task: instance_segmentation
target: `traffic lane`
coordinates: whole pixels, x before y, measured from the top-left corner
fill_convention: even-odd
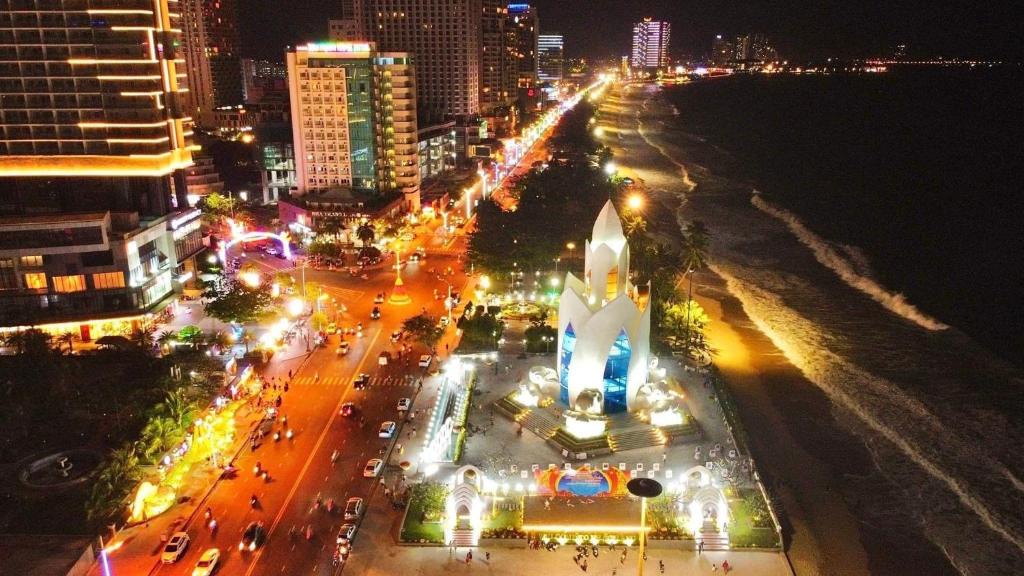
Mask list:
[[[358,412],[354,418],[337,417],[325,435],[325,440],[311,457],[308,471],[295,490],[295,497],[272,533],[253,574],[278,574],[287,570],[297,574],[330,569],[336,535],[343,522],[342,509],[347,498],[357,496],[367,499],[376,481],[362,477],[363,467],[370,458],[386,458],[386,449],[394,440],[380,439],[377,432],[380,423],[389,419],[398,422],[397,401],[412,390],[411,384],[400,386],[385,386],[375,383],[368,388],[360,390],[347,389],[343,401],[356,403]],[[324,504],[333,498],[337,507],[333,513],[327,512],[326,507],[315,508],[318,495]],[[292,527],[299,534],[307,525],[310,529],[311,538],[290,535]],[[385,370],[383,374],[404,380],[404,371]],[[331,455],[335,449],[339,452],[339,459],[332,464]],[[373,352],[378,354],[382,347],[374,347]],[[365,417],[365,424],[360,425],[360,416]]]
[[[288,416],[288,424],[296,431],[293,440],[282,439],[275,443],[269,434],[258,446],[254,453],[247,445],[234,463],[239,470],[235,479],[220,482],[210,495],[205,505],[211,508],[218,523],[218,529],[214,534],[202,526],[203,516],[199,515],[188,533],[194,539],[187,554],[175,565],[157,567],[158,574],[188,574],[201,552],[210,547],[221,548],[224,573],[232,573],[249,563],[251,554],[238,551],[237,546],[245,527],[252,521],[263,520],[267,527],[284,502],[304,461],[303,454],[308,453],[330,415],[318,407],[333,396],[340,396],[341,390],[326,386],[303,385],[298,382],[314,380],[320,366],[329,366],[333,353],[318,348],[303,370],[299,372],[284,397],[281,413]],[[258,461],[268,470],[271,482],[265,482],[253,474],[253,468]],[[249,499],[255,493],[260,503],[255,509],[250,506]],[[282,430],[283,426],[276,424],[275,430]]]

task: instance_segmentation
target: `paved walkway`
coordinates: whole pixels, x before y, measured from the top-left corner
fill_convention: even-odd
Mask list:
[[[590,576],[635,576],[638,572],[636,547],[629,550],[625,563],[620,562],[621,547],[614,553],[606,547],[602,547],[598,558],[587,557],[588,570],[584,573],[574,562],[575,545],[566,545],[555,551],[479,547],[473,549],[473,560],[467,564],[465,547],[452,554],[451,548],[431,548],[404,546],[395,546],[375,554],[359,553],[361,548],[357,542],[355,551],[344,570],[346,574],[365,576],[389,575],[420,576],[471,574],[502,576],[520,576],[524,574],[542,574],[546,576],[577,576],[583,574]],[[725,574],[721,563],[728,561],[730,568],[729,573],[741,576],[790,576],[791,572],[784,556],[774,552],[706,552],[700,555],[689,551],[650,548],[644,573],[648,575],[668,574],[673,575]],[[665,563],[665,572],[659,570],[659,560]],[[485,559],[487,551],[491,553],[490,560]]]

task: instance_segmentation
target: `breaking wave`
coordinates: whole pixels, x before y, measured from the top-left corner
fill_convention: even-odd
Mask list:
[[[947,329],[949,326],[925,314],[909,303],[902,294],[891,292],[874,280],[858,272],[856,263],[850,261],[835,250],[830,243],[813,232],[794,214],[784,209],[770,204],[756,190],[750,202],[761,211],[783,222],[802,244],[810,248],[817,261],[837,274],[845,283],[867,295],[890,311],[922,327],[933,331]]]

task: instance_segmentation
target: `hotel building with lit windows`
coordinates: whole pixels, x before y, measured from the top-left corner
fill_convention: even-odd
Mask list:
[[[182,103],[188,88],[181,54],[177,0],[0,0],[0,330],[35,325],[53,332],[72,332],[87,341],[108,334],[128,335],[165,304],[194,272],[194,255],[203,247],[197,211],[188,209],[184,169],[192,164],[191,122]]]
[[[416,88],[412,58],[405,52],[378,52],[373,42],[322,42],[298,46],[287,54],[289,89],[294,147],[296,181],[293,196],[303,197],[338,189],[348,189],[380,197],[395,191],[403,194],[407,210],[418,210],[420,181],[417,146]]]

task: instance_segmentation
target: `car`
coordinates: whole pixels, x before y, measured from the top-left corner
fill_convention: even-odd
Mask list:
[[[350,350],[350,346],[348,342],[342,341],[336,349],[336,354],[340,356],[348,354]]]
[[[381,313],[380,308],[375,306],[372,310],[370,315],[371,319],[376,320],[381,318]]]
[[[427,368],[431,365],[432,361],[432,356],[424,354],[420,358],[418,364],[419,367]]]
[[[240,551],[254,551],[263,544],[266,538],[266,530],[262,522],[254,521],[247,525],[238,547]]]
[[[210,576],[215,572],[219,564],[220,552],[219,548],[211,548],[204,551],[192,572],[192,576]]]
[[[356,520],[363,514],[364,508],[364,500],[359,497],[352,497],[347,500],[344,510],[343,516],[346,521]],[[378,458],[377,462],[381,462]]]
[[[392,332],[391,337],[391,343],[397,343],[402,339],[403,333],[402,329],[397,329]]]
[[[442,327],[446,327],[450,324],[450,320],[448,316],[442,316],[439,321],[439,325]]]
[[[632,178],[628,177],[623,177],[621,180],[622,183],[627,186],[630,186],[634,184],[634,180]]]
[[[354,415],[356,408],[355,404],[351,402],[347,402],[341,405],[340,414],[343,416],[349,417]]]
[[[177,562],[186,550],[190,542],[190,538],[186,532],[175,532],[169,539],[163,549],[161,556],[162,563],[169,564]]]
[[[384,292],[380,292],[375,296],[374,301],[375,304],[379,304],[383,303],[385,299],[385,295]]]
[[[378,433],[379,438],[389,439],[393,437],[397,428],[396,422],[392,421],[386,421],[381,424],[379,428]]]
[[[383,460],[376,458],[368,461],[363,470],[363,476],[369,478],[374,478],[379,475],[383,467]]]
[[[370,379],[370,375],[366,373],[360,373],[356,378],[353,383],[354,389],[362,389],[366,387],[369,383]]]
[[[350,542],[353,540],[357,530],[357,525],[352,523],[347,523],[342,525],[338,533],[336,543],[339,545]]]
[[[397,407],[398,411],[408,411],[411,407],[411,398],[402,398],[397,402]]]
[[[419,254],[418,253],[414,253],[410,255],[409,260],[411,262],[419,262],[421,258]]]
[[[338,333],[338,328],[337,324],[332,322],[327,326],[326,331],[329,334],[333,335]]]
[[[265,251],[266,254],[274,256],[276,256],[281,253],[280,252],[276,247],[267,247]]]

